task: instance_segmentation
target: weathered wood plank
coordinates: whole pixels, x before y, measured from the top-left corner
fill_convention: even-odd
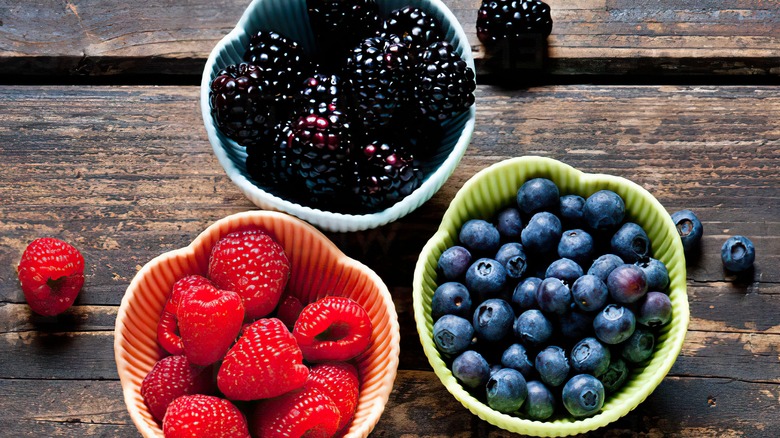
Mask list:
[[[549,0],[554,22],[553,32],[549,39],[548,62],[544,71],[554,74],[703,74],[780,75],[780,39],[776,31],[780,25],[780,7],[776,2],[752,0],[701,2],[682,0],[655,2],[632,0],[592,0],[575,2]],[[235,25],[249,0],[233,0],[216,3],[203,0],[188,1],[186,5],[170,0],[156,1],[144,0],[128,4],[109,1],[83,0],[38,0],[21,4],[12,0],[1,0],[0,10],[0,74],[49,75],[199,75],[211,48]],[[476,19],[481,0],[445,0],[466,31],[478,61],[485,58],[485,51],[476,37]]]

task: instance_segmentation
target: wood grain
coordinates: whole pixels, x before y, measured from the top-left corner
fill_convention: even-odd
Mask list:
[[[772,1],[750,0],[697,2],[689,0],[657,1],[622,0],[590,0],[582,1],[548,0],[554,23],[553,32],[548,39],[548,59],[542,71],[558,75],[622,74],[641,75],[655,74],[756,75],[780,76],[780,5]],[[0,74],[93,76],[140,75],[154,79],[167,75],[200,75],[206,58],[216,43],[234,27],[249,2],[245,0],[212,1],[194,0],[183,3],[170,0],[125,2],[92,0],[36,0],[20,3],[13,0],[0,0]],[[481,0],[445,0],[464,28],[478,60],[489,57],[476,37],[476,19]],[[480,62],[480,72],[489,73],[491,67]]]

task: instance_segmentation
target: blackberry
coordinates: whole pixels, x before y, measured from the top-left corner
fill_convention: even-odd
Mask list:
[[[298,43],[272,31],[260,31],[251,37],[248,48],[244,55],[244,61],[254,65],[262,70],[265,78],[273,87],[279,100],[291,100],[296,96],[304,79],[310,74],[312,67],[305,55],[302,48]]]
[[[413,155],[394,145],[383,141],[373,141],[356,153],[357,170],[355,177],[356,182],[353,191],[359,198],[364,206],[372,210],[390,206],[411,193],[421,185],[424,173],[416,166]]]
[[[320,57],[319,61],[322,65],[335,71],[343,67],[342,62],[351,48],[355,46],[359,41],[376,33],[381,27],[381,20],[378,6],[375,0],[306,0],[309,19],[315,38],[318,43]]]
[[[368,131],[388,124],[397,108],[408,98],[408,75],[411,69],[411,63],[408,52],[408,48],[397,35],[385,35],[371,37],[364,40],[356,47],[352,51],[348,61],[347,73],[351,83],[355,113]]]
[[[473,104],[475,99],[473,93],[476,88],[474,72],[459,55],[451,44],[445,41],[441,41],[432,44],[423,52],[415,67],[415,76],[418,82],[414,88],[414,103],[422,115],[433,121],[442,122],[458,115],[467,109]]]
[[[392,11],[383,24],[383,33],[398,35],[409,48],[414,56],[421,52],[431,44],[444,39],[444,35],[439,22],[433,16],[429,15],[422,10],[411,6],[406,7]]]
[[[345,83],[336,75],[315,74],[303,82],[303,86],[298,95],[296,106],[300,111],[310,111],[331,105],[341,108],[346,106],[345,97]]]
[[[476,25],[478,39],[487,46],[492,46],[505,39],[517,39],[523,35],[534,34],[540,34],[546,37],[551,33],[553,23],[550,14],[550,7],[545,3],[539,0],[483,0],[479,11]]]
[[[268,82],[261,68],[247,63],[241,63],[236,65],[232,65],[220,71],[210,85],[210,102],[211,112],[219,129],[229,138],[244,146],[253,147],[272,139],[271,133],[280,115],[272,85]]]
[[[288,145],[291,129],[290,122],[283,122],[275,128],[276,135],[274,141],[267,146],[256,148],[251,148],[246,151],[248,155],[246,160],[247,170],[251,177],[257,182],[264,186],[287,192],[291,192],[290,185],[293,181],[291,177],[289,168]]]
[[[424,118],[414,117],[417,115],[411,112],[398,115],[393,123],[391,135],[395,138],[403,141],[407,144],[405,149],[414,155],[416,159],[424,160],[434,155],[440,146],[444,137],[444,130],[440,123]]]

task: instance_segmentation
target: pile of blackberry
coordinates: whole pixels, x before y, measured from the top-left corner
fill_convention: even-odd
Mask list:
[[[474,103],[475,75],[452,45],[445,40],[445,32],[438,20],[419,8],[407,6],[382,17],[375,0],[307,0],[308,14],[318,47],[308,55],[298,42],[271,30],[262,30],[251,38],[241,64],[225,66],[211,83],[210,98],[212,116],[223,134],[247,149],[247,171],[257,184],[271,193],[311,207],[346,213],[369,213],[384,210],[415,190],[424,182],[423,163],[434,154],[443,137],[443,124],[465,112]]]

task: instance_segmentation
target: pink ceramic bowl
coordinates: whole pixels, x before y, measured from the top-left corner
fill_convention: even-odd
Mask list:
[[[377,423],[385,407],[397,373],[400,337],[396,311],[387,287],[373,271],[364,265],[346,256],[320,232],[307,223],[286,214],[266,211],[250,211],[226,217],[209,226],[187,247],[162,254],[149,262],[140,270],[130,284],[122,301],[116,321],[114,351],[125,402],[132,420],[144,437],[163,437],[162,431],[148,411],[140,394],[141,382],[155,363],[164,356],[156,341],[157,322],[172,286],[178,279],[191,274],[205,274],[212,246],[224,235],[241,229],[261,228],[267,231],[283,246],[292,266],[291,276],[287,288],[306,304],[327,295],[342,295],[357,301],[369,312],[373,325],[372,345],[356,360],[362,383],[356,414],[345,436],[352,437],[366,437]]]

